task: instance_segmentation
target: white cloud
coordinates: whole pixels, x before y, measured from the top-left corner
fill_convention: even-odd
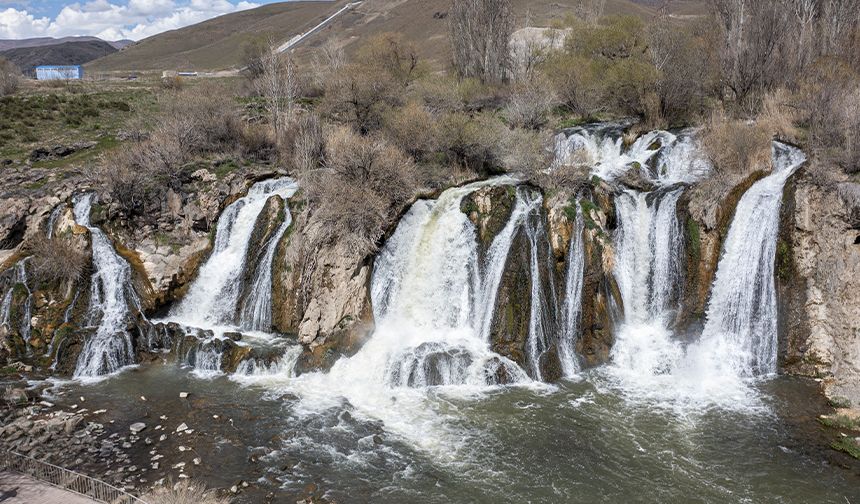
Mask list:
[[[52,20],[48,17],[37,17],[24,9],[8,8],[0,12],[0,38],[22,38],[46,36],[60,37],[78,35],[93,35],[108,40],[128,39],[139,40],[169,30],[176,29],[203,21],[219,15],[257,7],[257,3],[242,1],[235,4],[227,0],[129,0],[127,4],[114,3],[108,0],[91,0],[85,3],[75,3],[67,5]]]

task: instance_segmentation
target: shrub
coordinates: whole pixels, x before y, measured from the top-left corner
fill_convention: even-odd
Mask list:
[[[293,169],[299,173],[305,172],[319,168],[325,159],[326,146],[322,123],[316,114],[304,114],[294,124],[290,157]]]
[[[767,168],[770,162],[770,146],[772,135],[767,129],[760,124],[754,122],[732,119],[727,116],[722,110],[717,110],[711,116],[702,135],[702,144],[715,169],[714,178],[727,181],[743,177],[757,170]]]
[[[193,485],[187,480],[169,487],[161,487],[154,489],[144,496],[142,500],[149,504],[228,504],[230,499],[226,498],[218,497],[214,491],[207,491],[203,485]]]
[[[797,101],[805,111],[804,121],[809,130],[811,143],[815,149],[839,163],[846,172],[853,173],[860,171],[860,75],[843,62],[832,58],[824,58],[814,65],[802,83]]]
[[[84,251],[74,245],[70,237],[64,236],[55,236],[52,240],[40,234],[29,243],[28,249],[32,255],[30,260],[36,280],[44,284],[62,283],[67,285],[75,283],[84,277],[89,268],[90,258]]]
[[[453,112],[443,115],[439,120],[438,130],[439,134],[438,141],[440,152],[444,154],[450,162],[477,173],[491,173],[500,171],[501,163],[500,147],[499,142],[504,126],[495,118],[482,114],[471,115],[460,112]]]
[[[399,148],[410,155],[414,160],[420,160],[436,149],[438,136],[436,120],[430,112],[423,106],[413,101],[402,107],[391,109],[384,115],[384,131],[387,138]]]
[[[401,208],[416,192],[416,171],[414,163],[397,148],[378,137],[363,137],[344,127],[335,127],[326,137],[326,160],[323,168],[304,172],[299,177],[312,210],[307,228],[307,239],[305,243],[308,250],[314,250],[323,245],[335,243],[349,251],[361,255],[374,251],[388,224],[399,212]]]
[[[181,77],[177,76],[169,76],[162,78],[160,83],[162,88],[169,91],[178,91],[184,89],[184,81]]]
[[[534,77],[534,78],[515,84],[508,103],[504,111],[505,117],[512,126],[533,129],[538,129],[546,124],[549,112],[555,103],[555,97],[549,85],[542,78]]]

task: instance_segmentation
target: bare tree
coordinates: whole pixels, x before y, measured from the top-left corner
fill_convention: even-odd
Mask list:
[[[453,51],[453,64],[460,77],[474,77],[486,82],[500,82],[508,79],[511,67],[511,60],[509,52],[509,44],[513,28],[513,15],[510,0],[454,0],[450,14],[449,34]]]
[[[755,0],[713,0],[712,7],[723,33],[724,46],[721,54],[724,83],[736,100],[743,102],[750,94],[786,79],[784,53],[779,52],[786,37],[786,11],[779,2],[767,2]]]
[[[319,49],[315,51],[312,61],[312,67],[314,82],[317,86],[324,87],[327,79],[342,69],[346,64],[346,58],[343,48],[336,40],[328,39]]]
[[[847,41],[860,27],[860,0],[821,0],[821,22],[822,50],[827,54],[841,55],[848,46]]]
[[[18,89],[20,85],[20,72],[15,65],[4,58],[0,57],[0,96],[4,96],[14,94]]]
[[[269,49],[261,58],[262,73],[256,81],[257,90],[264,99],[270,121],[277,137],[283,132],[286,126],[294,117],[296,110],[296,105],[300,90],[297,68],[289,57],[284,58],[278,53],[276,43],[269,43]]]
[[[576,16],[582,20],[589,24],[596,24],[603,15],[605,10],[606,0],[580,0],[576,6]]]

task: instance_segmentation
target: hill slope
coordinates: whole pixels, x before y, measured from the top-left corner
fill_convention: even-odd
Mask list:
[[[0,52],[0,55],[13,63],[26,74],[32,74],[34,67],[42,65],[80,65],[118,51],[111,43],[97,39],[86,41],[64,42],[59,44],[30,47],[21,47]]]
[[[199,24],[153,36],[129,47],[120,53],[90,63],[92,69],[101,71],[122,70],[164,70],[169,69],[210,70],[240,67],[244,44],[255,38],[272,36],[276,42],[281,43],[309,29],[347,4],[346,0],[331,1],[307,1],[270,4],[255,9],[225,15]],[[298,45],[295,51],[300,56],[331,38],[339,40],[349,52],[358,46],[358,42],[376,33],[387,32],[401,32],[418,47],[421,56],[440,63],[446,61],[449,53],[447,38],[448,26],[446,16],[451,0],[365,0],[360,6],[348,11]],[[519,28],[524,25],[545,26],[574,12],[580,0],[513,0]],[[605,14],[625,14],[648,18],[656,14],[653,0],[607,0]],[[674,12],[687,14],[703,10],[703,0],[678,0],[671,5]]]
[[[339,0],[334,2],[324,1],[305,1],[270,4],[254,9],[225,15],[191,26],[150,37],[128,47],[120,53],[93,62],[89,67],[99,71],[126,70],[206,70],[230,68],[240,64],[244,45],[255,38],[273,37],[275,41],[282,42],[322,21],[332,12],[347,2]]]

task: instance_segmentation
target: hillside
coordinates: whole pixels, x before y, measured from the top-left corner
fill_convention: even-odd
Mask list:
[[[68,42],[51,45],[31,47],[24,47],[2,51],[0,55],[13,63],[26,74],[31,74],[36,66],[45,65],[80,65],[118,51],[109,43],[95,38],[95,40]]]
[[[256,38],[272,36],[276,41],[283,41],[323,20],[328,14],[347,2],[339,1],[332,2],[310,1],[270,4],[254,9],[221,16],[195,25],[163,33],[143,40],[126,48],[122,53],[103,58],[91,64],[92,69],[100,71],[181,69],[196,70],[219,69],[234,67],[240,63],[244,44]]]
[[[225,15],[199,24],[153,36],[127,48],[121,53],[108,56],[90,64],[91,69],[99,71],[184,69],[193,70],[210,70],[234,68],[240,65],[244,44],[255,38],[270,37],[280,43],[311,28],[345,5],[345,0],[327,2],[290,2],[271,4],[251,10]],[[347,12],[301,43],[295,51],[300,56],[331,37],[343,42],[349,52],[361,40],[374,33],[402,32],[419,47],[421,56],[441,63],[448,55],[446,14],[451,0],[365,0],[360,6]],[[514,0],[518,25],[547,25],[555,20],[562,20],[579,4],[578,0]],[[625,14],[648,18],[657,12],[651,0],[607,0],[606,14]],[[685,0],[673,3],[672,11],[681,14],[695,14],[704,10],[701,0]]]

